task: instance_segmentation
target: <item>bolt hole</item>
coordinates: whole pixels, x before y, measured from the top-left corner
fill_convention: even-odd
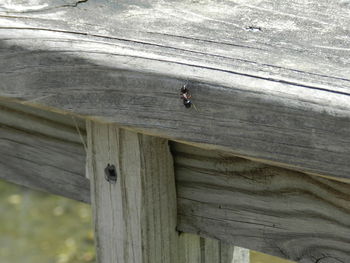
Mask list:
[[[104,171],[105,171],[105,178],[109,183],[114,184],[116,183],[117,179],[117,174],[115,166],[113,165],[108,164]]]

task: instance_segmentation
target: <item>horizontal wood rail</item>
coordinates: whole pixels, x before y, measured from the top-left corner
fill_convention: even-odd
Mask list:
[[[158,176],[146,169],[163,165],[129,152],[131,148],[120,149],[116,140],[119,130],[133,142],[138,154],[150,152],[146,146],[155,137],[155,141],[170,142],[175,169],[178,230],[220,240],[214,243],[197,237],[194,243],[190,234],[180,235],[178,246],[188,248],[183,258],[195,257],[198,262],[215,261],[231,253],[225,242],[305,263],[337,263],[350,261],[350,77],[350,40],[349,35],[350,1],[313,0],[307,1],[286,0],[243,1],[239,0],[207,1],[172,1],[150,0],[145,1],[37,0],[21,1],[9,0],[0,2],[0,178],[31,187],[93,204],[97,218],[104,218],[106,210],[98,204],[105,195],[120,195],[113,187],[104,192],[103,171],[91,169],[102,164],[110,157],[104,150],[115,149],[113,156],[125,166],[135,157],[135,181],[123,178],[125,196],[109,200],[115,208],[124,207],[126,227],[133,220],[134,234],[128,237],[136,246],[113,240],[131,262],[130,249],[137,249],[137,259],[162,260],[158,256],[141,249],[143,241],[154,234],[145,226],[152,217],[149,211],[129,208],[129,193],[138,207],[142,207],[144,189],[154,181],[150,176],[143,182],[143,172]],[[90,128],[89,147],[86,142],[85,120],[95,127],[114,127],[115,134],[105,140]],[[187,85],[193,106],[186,108],[180,94],[182,85]],[[191,250],[186,241],[208,249],[210,256],[206,256],[206,251]],[[165,249],[159,253],[175,262],[177,257]],[[120,256],[100,250],[100,258],[114,258]],[[90,181],[85,176],[85,163],[94,176]],[[94,151],[91,145],[104,145],[103,150]],[[124,154],[133,156],[125,160],[118,158]],[[136,196],[128,188],[140,189]],[[107,220],[113,232],[114,223]],[[120,173],[128,175],[130,171],[126,169]],[[149,205],[155,207],[159,199]],[[137,238],[140,229],[143,238]],[[174,195],[168,199],[175,201]]]
[[[330,180],[253,162],[225,154],[205,151],[200,149],[179,144],[174,144],[175,172],[177,181],[178,213],[178,227],[180,231],[195,233],[202,236],[221,240],[247,248],[299,262],[348,262],[350,258],[350,184],[340,183]]]
[[[335,1],[317,0],[300,3],[296,1],[255,1],[248,4],[241,1],[167,2],[157,0],[143,1],[115,3],[108,1],[50,1],[46,0],[21,3],[13,0],[0,4],[0,97],[17,100],[42,107],[49,107],[115,123],[147,133],[174,140],[199,144],[208,148],[229,151],[238,155],[272,164],[345,180],[350,180],[350,68],[350,44],[348,36],[349,6],[346,1]],[[197,109],[184,107],[180,98],[180,88],[187,82]]]
[[[301,262],[316,262],[321,259],[325,262],[347,262],[350,257],[349,245],[350,227],[350,184],[338,182],[239,158],[228,153],[204,150],[199,148],[173,142],[171,146],[174,159],[177,193],[178,219],[177,229],[181,231],[221,240],[221,241]],[[72,117],[40,112],[23,108],[24,112],[13,112],[11,107],[2,105],[0,112],[1,120],[6,120],[5,115],[14,118],[12,123],[19,123],[25,117],[32,120],[33,125],[24,129],[18,126],[0,126],[0,177],[12,182],[85,202],[90,202],[89,180],[85,178],[85,151]],[[72,132],[66,137],[76,138],[76,142],[65,140],[60,133],[49,127],[58,127],[59,125]],[[76,122],[85,141],[85,130],[79,117]],[[199,256],[189,251],[182,256],[191,258]],[[53,125],[55,116],[60,120]],[[50,114],[51,122],[47,121],[47,114]],[[35,132],[35,127],[41,129]],[[22,116],[15,120],[15,116]]]
[[[12,104],[5,105],[0,102],[0,178],[21,185],[74,199],[79,201],[90,202],[90,191],[89,180],[85,178],[85,151],[73,121],[70,116],[65,117],[57,114],[30,109],[29,107],[18,106],[24,111],[14,111],[10,108],[14,105]],[[85,127],[83,130],[81,120],[75,119],[80,128],[83,135],[85,132]]]

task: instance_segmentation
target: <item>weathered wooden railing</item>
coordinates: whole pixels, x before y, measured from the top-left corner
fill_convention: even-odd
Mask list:
[[[139,200],[143,200],[143,196],[150,196],[147,207],[144,201],[139,205],[131,203],[128,220],[122,221],[126,216],[118,210],[109,211],[113,203],[123,199],[117,194],[123,191],[115,191],[113,198],[102,199],[113,195],[109,184],[105,182],[104,167],[102,167],[101,173],[93,172],[95,165],[90,167],[90,174],[100,174],[102,181],[92,183],[94,190],[93,199],[95,222],[100,222],[96,227],[98,253],[100,262],[116,262],[125,256],[125,262],[143,262],[147,259],[151,262],[206,263],[216,262],[221,263],[241,263],[242,256],[233,252],[244,254],[242,263],[249,263],[248,250],[235,247],[227,243],[190,234],[184,233],[180,234],[175,231],[176,225],[176,201],[173,161],[169,151],[167,141],[148,136],[144,137],[154,143],[160,142],[167,154],[155,156],[152,152],[160,147],[148,148],[149,161],[159,163],[164,170],[152,168],[150,178],[153,182],[148,183],[147,189],[136,189],[130,183],[124,187],[132,189],[130,194],[140,193]],[[8,181],[35,189],[90,203],[90,183],[85,174],[86,149],[87,143],[85,122],[79,117],[59,114],[34,108],[19,104],[0,100],[0,178]],[[132,235],[137,235],[137,230],[132,219],[138,216],[137,209],[155,211],[157,215],[152,215],[153,220],[144,225],[157,242],[142,245],[152,247],[145,254],[140,252],[133,257],[118,253],[118,240],[128,241],[128,236],[123,236],[120,232],[128,226],[115,227],[118,222],[130,223],[129,229],[133,229]],[[123,158],[127,162],[131,162],[127,166],[135,172],[137,160],[133,158]],[[90,136],[88,147],[91,158],[92,153],[97,151]],[[162,251],[164,243],[171,232],[173,237],[172,243],[167,243],[166,252]],[[138,240],[130,240],[130,245],[124,249],[136,249]],[[95,140],[107,143],[107,139],[99,134]],[[106,165],[104,161],[95,160],[88,164]],[[94,124],[98,127],[109,127],[120,130],[112,125],[101,125]],[[137,237],[144,242],[151,237]],[[154,185],[163,186],[163,189],[154,188]],[[130,141],[122,140],[129,146]],[[152,232],[149,224],[153,224]],[[114,160],[104,160],[112,163]],[[117,135],[111,132],[110,136]],[[153,179],[154,174],[159,176]],[[166,211],[171,214],[166,216]],[[164,168],[168,170],[166,174]]]
[[[233,156],[228,153],[206,150],[174,142],[170,143],[171,155],[168,149],[167,141],[153,137],[138,135],[133,132],[122,131],[114,125],[99,124],[89,125],[91,133],[87,144],[85,124],[81,118],[44,111],[17,104],[1,102],[0,111],[1,130],[0,137],[0,177],[12,182],[86,202],[90,202],[89,180],[85,178],[85,152],[84,147],[86,143],[91,157],[89,171],[99,177],[94,179],[93,198],[95,206],[95,220],[100,248],[105,248],[101,254],[106,254],[110,257],[117,256],[111,250],[115,249],[120,239],[120,229],[132,229],[138,233],[145,233],[141,228],[146,227],[158,244],[154,244],[159,254],[166,235],[175,234],[175,221],[171,222],[168,218],[172,218],[177,203],[177,230],[217,239],[228,243],[303,262],[312,262],[317,256],[332,255],[347,257],[348,251],[350,184],[339,182],[255,162]],[[179,244],[168,243],[164,257],[170,257],[178,245],[183,252],[179,253],[180,262],[196,262],[200,256],[201,243],[198,236],[181,236]],[[123,187],[116,189],[104,179],[104,166],[110,162],[120,167],[125,167],[126,171],[118,171],[119,179]],[[114,222],[122,222],[126,214],[134,220],[143,221],[137,217],[152,210],[152,217],[161,221],[144,221],[137,230],[127,224],[136,224],[131,219],[120,227],[113,226]],[[232,252],[232,248],[228,245],[213,243],[214,247],[207,253],[207,257]],[[125,207],[116,200],[128,200],[129,208],[124,213],[110,208]],[[118,164],[116,149],[131,151],[127,157],[121,156]],[[130,238],[149,240],[149,235],[143,238],[132,232]],[[177,202],[174,198],[175,182],[172,175],[175,171]],[[130,173],[140,175],[139,181],[131,175],[124,175]],[[142,147],[146,143],[151,145],[143,150],[134,148]],[[123,175],[134,180],[123,182]],[[112,258],[104,259],[100,262],[111,262]],[[202,239],[204,243],[215,241]],[[134,258],[129,262],[139,262]],[[137,247],[131,240],[129,244]],[[149,250],[147,256],[153,256]],[[124,192],[125,196],[119,196]]]
[[[156,0],[142,1],[8,0],[0,3],[0,177],[23,185],[91,203],[94,211],[98,257],[102,263],[119,262],[207,262],[225,261],[232,251],[228,243],[306,263],[350,262],[350,43],[349,36],[350,6],[348,1],[250,1],[185,1],[167,2]],[[179,90],[185,83],[189,89],[194,107],[185,109]],[[104,170],[108,164],[115,166],[116,182],[106,180]],[[195,236],[179,235],[177,231],[197,234]],[[206,240],[207,236],[218,240]]]

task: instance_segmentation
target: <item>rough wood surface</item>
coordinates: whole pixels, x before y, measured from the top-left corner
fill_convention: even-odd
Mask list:
[[[88,180],[84,178],[85,154],[83,143],[85,139],[85,123],[79,118],[36,109],[28,106],[7,102],[0,100],[0,178],[21,185],[78,200],[79,201],[90,202],[90,184]]]
[[[205,151],[191,147],[175,144],[173,148],[178,199],[178,230],[218,239],[239,246],[303,263],[326,263],[350,262],[350,185],[279,168],[273,167],[218,153]]]
[[[0,124],[0,178],[10,182],[18,184],[31,188],[63,196],[80,201],[86,202],[90,202],[90,189],[89,180],[84,177],[84,172],[85,154],[82,145],[66,141],[44,136],[42,134],[25,132],[17,129],[6,127]],[[0,114],[4,112],[0,111]]]
[[[249,250],[242,248],[233,246],[220,241],[208,238],[204,238],[197,235],[186,233],[181,233],[179,237],[179,241],[178,252],[179,259],[178,263],[249,263]]]
[[[176,231],[176,199],[173,163],[167,140],[139,134],[121,129],[114,125],[88,122],[87,128],[88,140],[88,169],[91,182],[91,197],[94,216],[95,229],[98,263],[105,263],[116,262],[127,263],[177,263],[177,241],[178,235]],[[104,170],[108,163],[115,165],[117,173],[117,180],[114,185],[106,180]]]
[[[80,118],[70,115],[64,115],[27,106],[16,103],[8,103],[0,99],[0,125],[10,127],[30,133],[39,134],[43,136],[59,139],[65,141],[83,145],[85,142],[85,122]]]
[[[107,120],[176,140],[209,145],[214,148],[226,149],[240,155],[319,174],[350,179],[350,74],[349,2],[345,1],[311,0],[295,1],[254,0],[248,3],[240,0],[208,1],[125,1],[35,0],[24,1],[9,0],[0,3],[0,97],[18,99],[32,104],[52,107]],[[188,79],[196,109],[185,109],[179,97],[179,89]]]
[[[339,183],[241,159],[213,151],[205,151],[197,148],[175,144],[174,149],[178,191],[179,213],[179,230],[197,233],[205,237],[214,237],[230,243],[302,262],[347,262],[349,258],[348,244],[349,240],[349,185]],[[15,106],[1,103],[0,119],[10,126],[1,125],[0,134],[0,177],[6,180],[87,202],[89,201],[89,188],[86,180],[83,176],[84,170],[85,155],[81,141],[72,134],[68,136],[72,140],[63,140],[70,129],[73,134],[75,123],[69,116],[53,115],[22,106]],[[32,125],[22,125],[26,119],[31,120]],[[192,250],[189,255],[195,255],[199,253]],[[62,130],[55,132],[59,127],[62,123]],[[54,123],[57,116],[62,119]],[[80,127],[84,137],[84,128]],[[79,119],[78,125],[83,126]],[[34,128],[40,128],[37,132]]]

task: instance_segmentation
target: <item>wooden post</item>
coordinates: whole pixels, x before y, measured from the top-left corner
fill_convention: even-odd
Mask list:
[[[176,195],[173,162],[167,140],[140,134],[125,130],[111,124],[104,124],[88,121],[87,126],[88,149],[87,162],[87,170],[91,183],[91,203],[93,209],[96,239],[97,257],[99,263],[213,263],[236,263],[233,259],[233,246],[225,245],[218,241],[189,234],[178,235],[176,231]],[[115,166],[116,181],[106,179],[105,168]]]
[[[233,259],[232,263],[249,263],[250,261],[250,253],[249,249],[239,247],[235,246],[234,249],[233,255]]]
[[[250,263],[249,250],[231,245],[220,241],[208,238],[204,238],[197,235],[186,233],[182,233],[179,237],[179,263]]]
[[[91,200],[94,218],[98,263],[177,263],[177,241],[178,235],[176,231],[176,200],[173,164],[167,140],[139,134],[121,129],[114,125],[97,123],[88,121],[87,125],[88,145],[88,170],[91,183]],[[115,166],[117,178],[116,182],[105,180],[105,169],[108,164]]]

